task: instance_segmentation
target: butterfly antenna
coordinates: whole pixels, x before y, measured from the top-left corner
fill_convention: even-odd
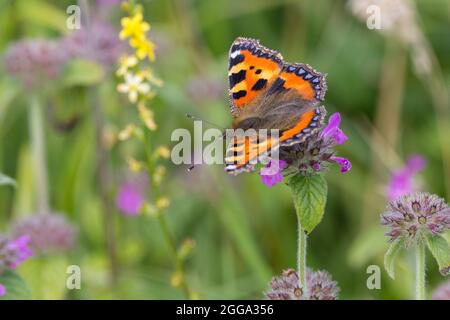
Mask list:
[[[214,127],[219,128],[223,130],[223,132],[220,137],[220,138],[224,139],[227,137],[227,133],[226,129],[212,122],[202,119],[191,114],[187,113],[186,116],[186,117],[195,121],[196,120],[201,121],[210,125]],[[190,172],[198,165],[194,164],[187,168],[187,171]]]
[[[202,119],[191,114],[187,113],[186,116],[186,117],[195,121],[196,120],[201,121],[210,125],[211,126],[225,130],[225,128],[219,125],[214,123],[207,120]]]

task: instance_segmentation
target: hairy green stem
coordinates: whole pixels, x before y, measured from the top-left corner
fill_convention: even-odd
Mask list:
[[[308,290],[306,282],[306,266],[307,244],[307,236],[305,230],[302,228],[299,217],[298,220],[298,248],[297,265],[299,281],[299,287],[302,288],[304,298],[308,296]]]
[[[48,176],[46,164],[45,137],[42,110],[38,97],[33,95],[30,99],[30,104],[28,109],[29,113],[29,126],[30,140],[32,152],[34,175],[34,179],[36,198],[37,211],[40,213],[49,213],[50,209],[49,205],[48,182]]]
[[[426,299],[425,288],[425,246],[423,243],[419,243],[416,247],[416,300],[424,300]]]

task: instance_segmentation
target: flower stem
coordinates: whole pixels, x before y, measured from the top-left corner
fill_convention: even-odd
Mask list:
[[[48,183],[48,177],[46,164],[45,143],[45,138],[43,126],[43,119],[42,110],[38,96],[32,95],[30,99],[30,105],[28,109],[29,113],[29,126],[30,140],[32,152],[33,162],[35,190],[37,197],[36,201],[37,207],[37,211],[40,213],[49,213],[50,208],[49,206]]]
[[[183,292],[186,299],[191,299],[191,291],[185,277],[185,268],[183,259],[179,256],[175,239],[167,223],[164,212],[161,212],[157,209],[156,217],[166,242],[170,249],[171,254],[175,263],[176,272],[178,273],[181,279],[179,286]],[[144,126],[144,133],[142,139],[146,155],[146,166],[150,190],[150,203],[154,203],[159,193],[159,186],[153,182],[154,170],[154,159],[151,152],[153,146],[151,137],[149,137],[150,134]]]
[[[423,243],[419,243],[416,247],[416,300],[425,300],[426,296],[425,291],[425,247]]]
[[[306,283],[306,265],[307,243],[307,236],[300,223],[300,219],[298,219],[298,248],[297,265],[299,281],[299,287],[302,288],[304,297],[307,297],[308,293],[307,291],[308,289]]]

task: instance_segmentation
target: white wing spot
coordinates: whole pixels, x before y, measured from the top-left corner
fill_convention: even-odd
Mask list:
[[[237,57],[240,53],[242,51],[238,50],[237,50],[233,52],[230,54],[231,59],[232,58],[233,59]]]

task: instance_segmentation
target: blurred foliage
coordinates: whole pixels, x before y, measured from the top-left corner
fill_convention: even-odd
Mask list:
[[[328,88],[326,104],[329,113],[340,111],[349,142],[338,151],[352,161],[353,169],[344,175],[333,169],[326,175],[329,185],[325,216],[309,238],[308,264],[312,269],[326,269],[340,285],[342,299],[410,298],[411,271],[406,253],[398,263],[394,282],[382,268],[382,290],[367,290],[367,267],[373,263],[383,267],[383,256],[388,246],[378,221],[386,202],[384,188],[391,170],[402,163],[385,161],[385,155],[393,151],[400,160],[412,153],[422,153],[429,161],[423,177],[428,191],[445,196],[444,174],[435,116],[430,96],[414,72],[411,62],[407,62],[401,99],[401,119],[396,130],[399,140],[388,149],[375,148],[370,137],[378,103],[383,61],[387,48],[386,39],[354,17],[345,1],[238,0],[143,0],[147,20],[153,25],[150,34],[158,45],[155,72],[164,82],[152,104],[160,131],[158,143],[170,144],[170,134],[176,128],[192,128],[193,124],[184,114],[191,113],[223,127],[230,125],[227,91],[227,58],[229,46],[237,36],[256,37],[266,46],[279,50],[287,61],[304,62],[327,74]],[[119,273],[117,283],[110,283],[108,255],[106,251],[101,199],[96,176],[96,152],[94,119],[88,100],[88,86],[96,86],[99,103],[107,117],[107,128],[116,132],[139,116],[115,90],[118,81],[113,75],[103,78],[104,70],[85,61],[72,61],[56,91],[49,92],[45,103],[59,121],[76,117],[76,124],[68,130],[61,130],[47,117],[46,122],[47,154],[52,208],[67,215],[80,229],[77,248],[65,256],[37,258],[22,265],[19,270],[35,298],[71,298],[173,299],[182,297],[178,290],[170,286],[173,262],[155,220],[149,216],[126,217],[114,211]],[[167,212],[168,223],[179,243],[186,238],[193,238],[197,244],[187,263],[188,278],[192,288],[205,299],[236,299],[261,298],[271,277],[296,264],[296,216],[289,189],[281,185],[270,190],[262,184],[257,174],[243,174],[237,177],[228,176],[221,166],[201,166],[188,173],[185,167],[170,165],[164,192],[171,196],[171,205]],[[0,171],[17,182],[17,188],[0,187],[0,230],[7,232],[11,219],[33,212],[33,180],[27,124],[27,91],[0,67]],[[63,0],[0,0],[0,54],[14,41],[26,38],[54,38],[68,32],[65,25],[66,9],[73,1]],[[450,2],[443,0],[416,0],[416,4],[421,28],[436,53],[447,88],[450,78]],[[126,157],[130,154],[145,154],[136,144],[114,144],[110,152],[115,190],[127,172]],[[66,265],[80,265],[82,272],[82,290],[65,290]],[[428,258],[428,281],[430,290],[444,280],[433,259]],[[113,8],[110,19],[119,30],[120,9]],[[374,179],[368,179],[373,165],[382,167]],[[216,85],[218,90],[209,89],[205,84]]]

